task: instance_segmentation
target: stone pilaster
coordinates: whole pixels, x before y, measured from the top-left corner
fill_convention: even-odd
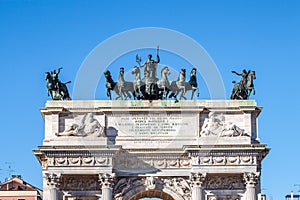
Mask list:
[[[114,176],[110,174],[105,173],[101,173],[100,175],[99,173],[99,181],[101,186],[102,192],[102,198],[100,199],[105,200],[111,200],[113,199],[112,194],[114,180]]]
[[[245,199],[250,200],[257,200],[256,184],[258,183],[259,177],[259,173],[247,172],[245,173],[244,174],[244,180],[246,185],[245,198]]]
[[[192,194],[192,200],[204,200],[203,184],[205,180],[206,174],[196,173],[191,173],[190,180],[191,178]]]
[[[47,174],[49,173],[45,174],[45,179],[46,177],[47,184],[49,188],[49,198],[45,197],[45,200],[57,200],[59,199],[58,194],[58,188],[60,184],[61,180],[60,182],[60,176],[62,175],[58,174],[52,173]]]

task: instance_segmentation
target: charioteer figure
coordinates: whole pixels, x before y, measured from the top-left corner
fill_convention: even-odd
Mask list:
[[[159,61],[160,63],[160,58],[158,54],[159,48],[160,47],[157,47],[157,51],[156,60],[152,60],[152,54],[150,54],[149,53],[148,58],[145,62],[141,67],[145,67],[144,72],[144,77],[143,81],[147,83],[148,82],[156,82],[158,80],[156,70],[157,72],[157,68]]]
[[[119,75],[118,82],[114,82],[108,70],[104,73],[106,80],[107,95],[111,98],[111,89],[115,92],[117,96],[116,99],[125,99],[131,98],[131,93],[134,99],[153,101],[151,100],[164,100],[168,98],[174,98],[175,102],[179,102],[178,101],[177,97],[180,93],[179,100],[186,99],[185,95],[187,91],[191,90],[191,99],[193,99],[195,91],[198,91],[197,96],[199,96],[199,93],[196,75],[197,73],[197,69],[193,68],[190,74],[190,80],[186,82],[186,70],[184,67],[181,71],[178,81],[169,81],[168,78],[171,72],[167,66],[164,66],[161,70],[160,81],[157,76],[157,71],[158,63],[160,63],[159,51],[159,47],[157,47],[156,56],[156,60],[153,60],[151,54],[148,55],[148,59],[141,65],[142,60],[140,56],[136,54],[136,61],[139,65],[134,67],[131,73],[135,75],[135,78],[133,82],[125,81],[124,76],[124,68],[121,66]],[[141,79],[140,72],[140,68],[144,68],[144,77]]]

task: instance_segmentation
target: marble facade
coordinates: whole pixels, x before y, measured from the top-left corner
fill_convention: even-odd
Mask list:
[[[172,101],[109,101],[103,100],[77,101],[47,101],[45,108],[40,109],[45,122],[45,135],[43,143],[34,153],[41,164],[43,172],[43,178],[44,200],[92,200],[96,199],[111,200],[133,200],[145,197],[155,197],[170,200],[257,200],[260,192],[260,175],[262,161],[269,151],[265,144],[261,144],[258,135],[258,116],[262,109],[252,100],[187,100],[176,103]]]

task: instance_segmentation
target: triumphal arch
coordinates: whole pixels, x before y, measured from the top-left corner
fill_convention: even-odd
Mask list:
[[[167,200],[257,200],[260,193],[260,176],[262,161],[269,151],[265,144],[261,144],[258,135],[258,117],[262,109],[254,100],[187,100],[177,101],[160,99],[162,100],[57,100],[47,101],[41,112],[45,122],[45,136],[42,144],[34,152],[42,167],[43,177],[44,200],[94,200],[98,199],[109,200],[137,200],[144,197],[155,197]]]

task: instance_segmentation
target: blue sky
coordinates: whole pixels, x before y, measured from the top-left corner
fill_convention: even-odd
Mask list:
[[[97,45],[118,33],[136,28],[151,27],[160,27],[177,31],[191,37],[204,48],[214,61],[222,77],[228,99],[232,86],[231,80],[239,80],[229,71],[233,70],[240,71],[244,68],[255,70],[257,77],[255,84],[257,94],[251,98],[264,108],[259,118],[259,134],[262,143],[266,143],[272,150],[263,162],[262,177],[262,187],[269,199],[279,200],[292,190],[300,190],[293,184],[300,184],[299,161],[300,136],[298,128],[300,117],[299,95],[300,19],[300,2],[295,0],[286,1],[280,0],[257,0],[249,1],[243,0],[213,1],[157,1],[104,1],[66,1],[0,0],[0,72],[2,76],[0,81],[1,97],[0,181],[10,174],[21,174],[25,180],[41,188],[41,169],[32,152],[37,146],[42,144],[43,134],[43,120],[39,111],[48,99],[45,86],[44,73],[60,66],[64,67],[60,77],[64,81],[74,81],[83,61]],[[119,67],[119,63],[126,60],[128,68],[136,64],[130,53],[121,56],[108,68],[112,70]],[[211,99],[204,81],[199,77],[200,99]],[[161,61],[177,69],[181,67],[177,62],[168,60],[168,52],[161,51]],[[103,94],[103,80],[99,80],[95,99],[108,99]],[[144,59],[149,51],[138,51]],[[72,95],[73,84],[69,86]],[[156,49],[148,49],[154,54]]]

